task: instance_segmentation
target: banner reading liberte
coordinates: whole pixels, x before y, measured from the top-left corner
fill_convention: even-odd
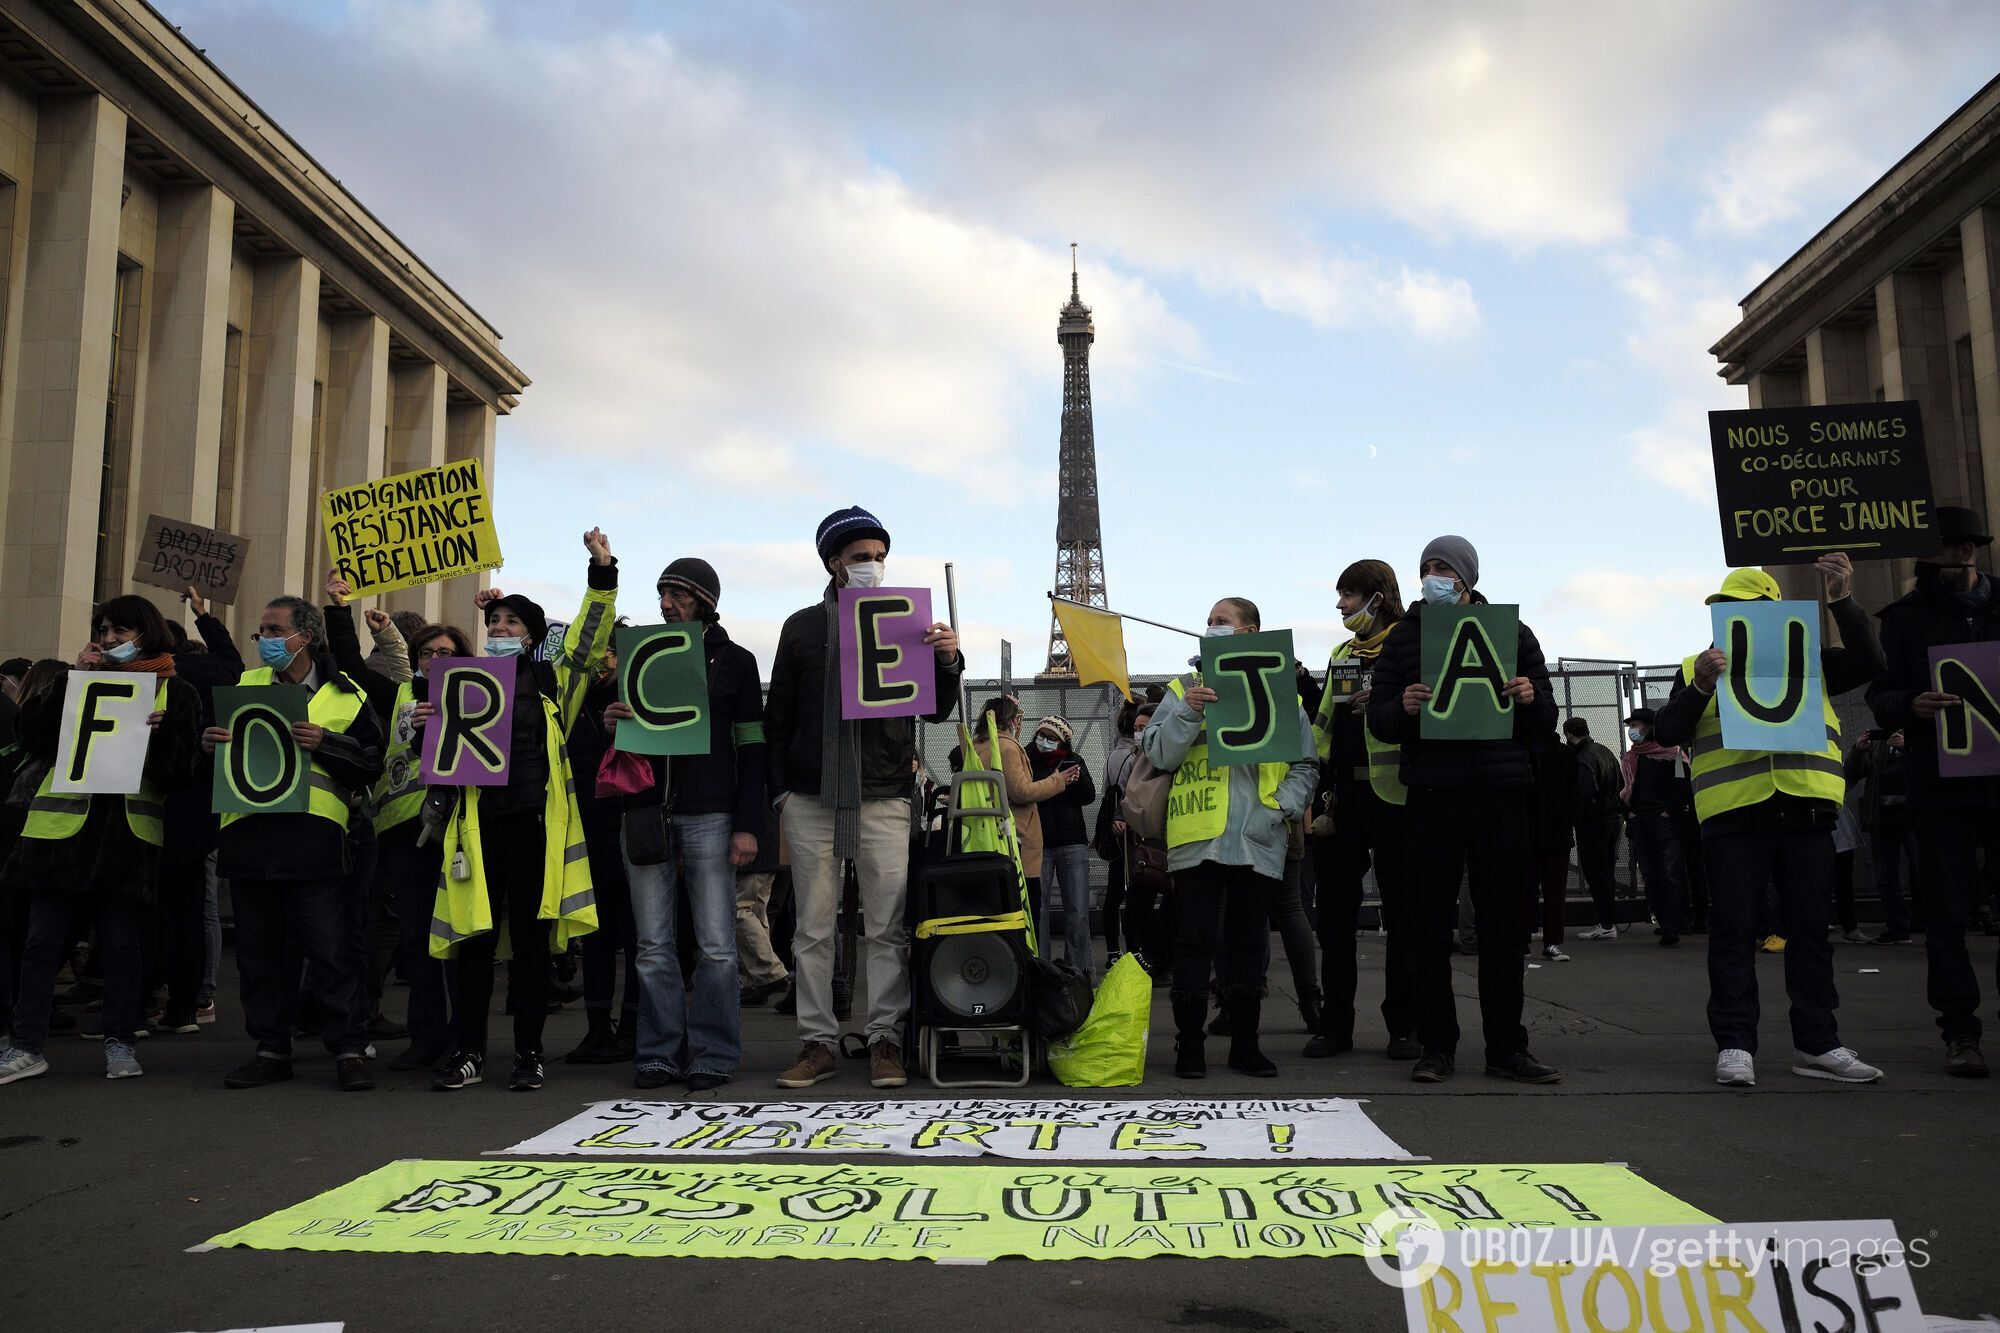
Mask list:
[[[211,1240],[213,1246],[375,1253],[613,1254],[654,1256],[976,1260],[1021,1256],[1033,1259],[1364,1255],[1393,1247],[1395,1224],[1426,1216],[1446,1232],[1471,1227],[1683,1224],[1715,1220],[1621,1167],[1602,1165],[1232,1167],[1177,1171],[1168,1166],[1020,1168],[996,1166],[589,1162],[402,1161]]]
[[[760,1103],[612,1101],[595,1104],[566,1122],[504,1150],[516,1155],[725,1156],[791,1152],[829,1156],[870,1151],[933,1159],[988,1155],[1025,1160],[1307,1160],[1412,1159],[1412,1155],[1374,1125],[1357,1101],[1345,1099],[1126,1101],[967,1099],[963,1100]]]
[[[370,596],[499,567],[503,563],[478,460],[468,459],[323,492],[321,499],[323,530],[335,571],[351,585],[353,597]]]

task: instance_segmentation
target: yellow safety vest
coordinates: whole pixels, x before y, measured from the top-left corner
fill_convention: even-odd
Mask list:
[[[399,685],[389,723],[390,738],[386,756],[384,775],[371,793],[376,811],[375,823],[379,834],[415,818],[421,809],[425,793],[420,777],[420,750],[414,742],[403,738],[399,724],[407,709],[415,703],[413,683],[406,681]]]
[[[1711,695],[1700,717],[1691,751],[1691,775],[1697,819],[1703,822],[1729,811],[1756,805],[1778,794],[1828,801],[1837,807],[1845,798],[1845,785],[1839,720],[1830,696],[1822,695],[1827,741],[1825,750],[1813,754],[1736,750],[1723,746],[1719,702]],[[1681,677],[1683,685],[1693,688],[1695,656],[1684,659]]]
[[[1205,722],[1200,736],[1175,772],[1168,802],[1167,843],[1170,849],[1210,841],[1222,835],[1226,828],[1230,801],[1230,766],[1209,765]],[[1261,804],[1276,811],[1281,808],[1276,794],[1291,766],[1284,763],[1258,764],[1258,793]],[[1177,678],[1169,683],[1169,689],[1178,697],[1185,697],[1185,681]]]
[[[1368,757],[1368,782],[1375,795],[1386,803],[1402,807],[1407,801],[1407,790],[1400,778],[1401,753],[1399,744],[1380,741],[1363,718],[1362,731]],[[1324,762],[1330,759],[1334,722],[1333,709],[1339,706],[1329,687],[1314,720],[1313,729],[1318,757]],[[1353,656],[1353,639],[1335,648],[1329,662],[1348,660]]]
[[[53,768],[44,777],[30,805],[21,835],[40,840],[62,840],[75,836],[86,821],[92,797],[87,795],[60,795],[53,792]],[[163,845],[164,800],[155,784],[143,777],[138,792],[119,798],[124,802],[128,828],[142,841],[156,847]],[[155,699],[155,711],[166,711],[168,694],[166,682],[160,680]]]
[[[342,673],[337,679],[324,682],[308,702],[308,721],[328,731],[345,734],[360,714],[365,702],[359,686]],[[309,768],[309,813],[330,820],[344,831],[349,825],[350,808],[347,793],[314,757]],[[245,669],[237,682],[244,687],[276,684],[274,669],[267,667]],[[229,812],[221,815],[220,824],[225,829],[242,818],[254,817],[243,812]],[[342,689],[339,682],[345,682],[348,688]]]

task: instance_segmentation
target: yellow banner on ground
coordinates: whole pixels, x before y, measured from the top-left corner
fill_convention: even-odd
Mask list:
[[[351,585],[355,597],[374,595],[500,567],[503,562],[478,459],[466,459],[321,493],[322,524],[332,568]]]
[[[1020,1170],[1009,1167],[409,1161],[384,1166],[359,1180],[215,1238],[211,1245],[324,1251],[930,1259],[1318,1256],[1394,1253],[1394,1231],[1421,1216],[1447,1231],[1477,1227],[1675,1224],[1714,1220],[1621,1167],[1605,1165],[1241,1167],[1186,1171],[1131,1167]]]
[[[1061,600],[1053,600],[1054,612],[1069,647],[1070,659],[1079,684],[1111,683],[1128,699],[1132,698],[1121,616]]]

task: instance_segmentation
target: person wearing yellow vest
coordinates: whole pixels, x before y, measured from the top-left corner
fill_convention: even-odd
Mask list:
[[[496,956],[510,956],[509,989],[515,1052],[508,1088],[515,1091],[538,1091],[546,1079],[542,1038],[547,1016],[550,950],[565,951],[570,940],[597,929],[598,919],[577,789],[596,775],[573,773],[566,740],[582,706],[586,690],[609,646],[616,614],[617,566],[607,537],[595,527],[582,538],[591,556],[583,605],[567,627],[559,656],[545,661],[538,652],[550,628],[541,607],[524,596],[485,588],[474,599],[485,623],[485,655],[517,657],[512,738],[506,784],[459,790],[444,831],[442,865],[430,920],[430,954],[457,960],[452,1016],[456,1049],[431,1084],[438,1091],[454,1091],[482,1081]],[[411,722],[419,728],[437,714],[434,702],[415,703]]]
[[[156,900],[166,793],[192,783],[197,768],[200,701],[195,689],[176,677],[166,624],[150,600],[130,595],[110,599],[93,612],[94,638],[75,658],[76,671],[128,671],[147,676],[155,704],[140,789],[131,795],[65,796],[52,790],[68,677],[21,703],[16,736],[29,761],[47,766],[1,876],[10,890],[31,895],[11,1040],[0,1054],[0,1085],[43,1074],[56,972],[73,936],[72,923],[85,908],[95,909],[104,982],[103,1009],[106,1077],[116,1079],[142,1074],[132,1046],[142,1026],[143,948]]]
[[[1335,648],[1313,727],[1322,766],[1321,790],[1331,794],[1330,833],[1310,839],[1315,866],[1323,1000],[1321,1023],[1302,1053],[1311,1058],[1327,1058],[1353,1049],[1357,982],[1356,938],[1366,874],[1373,867],[1380,902],[1379,920],[1386,932],[1382,1015],[1388,1036],[1385,1054],[1391,1059],[1411,1061],[1421,1054],[1416,1038],[1416,992],[1412,953],[1417,937],[1415,902],[1409,882],[1399,747],[1374,740],[1364,724],[1373,669],[1385,643],[1405,615],[1396,573],[1386,561],[1367,559],[1351,563],[1336,580],[1339,609],[1352,638]],[[1361,663],[1361,689],[1345,695],[1332,688],[1332,667]]]
[[[1168,866],[1173,876],[1177,917],[1170,995],[1177,1031],[1175,1075],[1185,1078],[1205,1077],[1204,1033],[1211,968],[1219,978],[1231,1039],[1228,1067],[1258,1077],[1276,1076],[1276,1067],[1258,1048],[1270,900],[1281,889],[1292,826],[1306,816],[1316,787],[1317,765],[1310,757],[1291,764],[1210,766],[1204,709],[1219,696],[1195,676],[1174,680],[1139,740],[1139,749],[1157,770],[1174,772],[1167,824]],[[1262,625],[1259,611],[1248,599],[1231,597],[1214,604],[1206,623],[1209,636],[1254,632]],[[1311,724],[1302,707],[1295,707],[1303,752],[1313,753]]]
[[[281,595],[263,610],[255,643],[261,665],[244,671],[238,685],[302,684],[309,692],[306,722],[294,724],[291,737],[309,759],[309,810],[303,813],[225,814],[221,824],[217,873],[231,883],[240,986],[246,1029],[256,1045],[253,1058],[224,1077],[227,1088],[253,1088],[292,1078],[292,1017],[299,989],[298,958],[306,962],[304,994],[320,1009],[322,1043],[334,1058],[337,1084],[344,1091],[369,1091],[374,1085],[366,1069],[365,995],[360,966],[348,945],[346,893],[356,856],[350,834],[353,815],[382,771],[383,730],[360,685],[337,669],[327,649],[325,623],[317,607],[302,598]],[[212,725],[202,733],[203,749],[209,753],[232,738],[227,728]]]
[[[1530,1054],[1524,1025],[1522,892],[1526,877],[1535,794],[1531,742],[1554,731],[1556,719],[1544,654],[1531,628],[1518,624],[1515,675],[1501,687],[1515,714],[1512,736],[1493,740],[1424,739],[1419,716],[1433,689],[1423,678],[1421,624],[1428,609],[1480,603],[1478,551],[1464,537],[1448,535],[1431,540],[1419,561],[1423,592],[1378,655],[1368,705],[1368,728],[1377,741],[1401,747],[1400,779],[1407,790],[1404,824],[1420,934],[1414,957],[1420,1055],[1410,1074],[1413,1081],[1436,1084],[1454,1076],[1458,1028],[1451,961],[1452,933],[1461,882],[1469,882],[1478,939],[1478,985],[1486,1070],[1490,1076],[1537,1084],[1559,1082],[1562,1075]]]
[[[1841,1044],[1834,1012],[1838,1005],[1828,928],[1835,862],[1834,829],[1845,792],[1840,726],[1832,698],[1875,681],[1885,667],[1870,616],[1849,596],[1852,568],[1847,555],[1834,553],[1815,562],[1841,645],[1821,651],[1827,748],[1813,755],[1734,750],[1724,747],[1715,684],[1728,668],[1727,654],[1714,646],[1685,660],[1676,688],[1656,716],[1652,734],[1660,744],[1687,748],[1709,886],[1707,961],[1709,980],[1708,1020],[1718,1051],[1714,1079],[1725,1086],[1753,1086],[1760,1010],[1756,974],[1756,908],[1767,887],[1776,889],[1794,1050],[1793,1073],[1851,1084],[1877,1081],[1882,1074]],[[1707,603],[1781,599],[1778,582],[1760,569],[1733,570]]]

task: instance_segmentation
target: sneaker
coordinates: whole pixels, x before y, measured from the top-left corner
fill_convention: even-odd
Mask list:
[[[893,1041],[885,1039],[872,1044],[870,1048],[870,1086],[879,1089],[901,1088],[907,1084],[907,1075],[902,1061],[900,1047]]]
[[[797,1012],[797,998],[794,986],[788,986],[783,994],[773,1004],[774,1011],[782,1015],[795,1016]]]
[[[164,1035],[194,1035],[200,1033],[200,1026],[192,1013],[166,1015],[157,1023],[153,1024],[153,1029]]]
[[[688,1090],[692,1093],[704,1092],[721,1087],[730,1081],[730,1076],[724,1074],[706,1071],[698,1071],[689,1075],[687,1081]]]
[[[103,987],[100,983],[89,981],[79,981],[55,994],[54,1003],[58,1005],[78,1005],[100,1000],[103,992]]]
[[[1661,947],[1677,947],[1682,939],[1679,933],[1662,933],[1657,942]]]
[[[1384,1052],[1386,1058],[1398,1061],[1415,1061],[1423,1055],[1423,1049],[1414,1035],[1391,1036]]]
[[[116,1040],[107,1040],[104,1045],[107,1079],[122,1079],[142,1076],[144,1071],[137,1060],[135,1050],[131,1044]]]
[[[1562,1079],[1560,1072],[1539,1062],[1528,1051],[1520,1051],[1499,1062],[1488,1061],[1484,1070],[1488,1076],[1503,1078],[1522,1083],[1541,1085],[1559,1083]]]
[[[542,1056],[538,1053],[523,1053],[516,1055],[508,1084],[509,1091],[535,1091],[544,1087],[545,1074]]]
[[[1853,1050],[1842,1046],[1814,1056],[1795,1050],[1792,1072],[1803,1076],[1847,1083],[1870,1083],[1883,1079],[1882,1071],[1862,1062]]]
[[[776,1085],[782,1088],[795,1089],[807,1088],[834,1077],[837,1072],[836,1056],[832,1048],[822,1043],[808,1042],[803,1047],[796,1063],[777,1078]]]
[[[438,1071],[431,1082],[433,1090],[446,1091],[457,1090],[480,1083],[482,1079],[483,1056],[476,1054],[455,1054],[449,1058],[449,1063]]]
[[[1619,929],[1615,926],[1600,926],[1580,933],[1579,938],[1587,940],[1614,940],[1618,937]]]
[[[373,1090],[375,1085],[367,1071],[365,1062],[361,1057],[349,1055],[336,1059],[336,1074],[339,1090],[343,1092],[353,1092]]]
[[[1864,944],[1870,941],[1857,929],[1844,931],[1840,937],[1842,942],[1850,944]]]
[[[1335,1057],[1352,1050],[1354,1045],[1352,1038],[1332,1035],[1324,1033],[1316,1033],[1307,1043],[1302,1052],[1305,1058],[1320,1059]]]
[[[637,1067],[634,1079],[634,1087],[642,1090],[656,1090],[667,1086],[676,1081],[676,1075],[668,1065],[660,1062],[650,1062]]]
[[[1871,941],[1875,945],[1900,945],[1912,943],[1912,936],[1907,933],[1895,933],[1886,931]]]
[[[1786,945],[1784,936],[1773,934],[1764,938],[1760,945],[1760,950],[1765,953],[1774,954],[1780,954],[1784,952]]]
[[[195,1021],[201,1025],[210,1025],[216,1021],[216,1004],[212,1001],[197,1008],[195,1015]]]
[[[1755,1087],[1754,1058],[1748,1051],[1736,1048],[1729,1048],[1718,1052],[1715,1069],[1715,1082],[1720,1085],[1736,1087]]]
[[[622,1063],[618,1038],[614,1029],[607,1024],[603,1027],[587,1032],[579,1044],[564,1057],[564,1063],[574,1065],[593,1065]]]
[[[1951,1076],[1965,1078],[1985,1078],[1988,1074],[1988,1068],[1975,1037],[1956,1037],[1949,1040],[1946,1073]]]
[[[1429,1051],[1422,1054],[1412,1069],[1411,1076],[1413,1081],[1428,1083],[1442,1083],[1451,1077],[1455,1071],[1455,1060],[1451,1054],[1439,1051]]]
[[[0,1053],[0,1085],[44,1075],[48,1072],[49,1066],[44,1056],[39,1052],[32,1052],[16,1047],[11,1047]]]
[[[291,1061],[260,1053],[225,1076],[225,1087],[236,1089],[254,1088],[292,1079],[294,1075]]]
[[[1547,945],[1542,949],[1542,954],[1545,959],[1552,962],[1566,962],[1571,961],[1571,957],[1558,946],[1554,945]]]
[[[395,1022],[379,1012],[368,1020],[367,1035],[372,1038],[387,1040],[403,1039],[409,1036],[408,1026]]]
[[[387,1068],[396,1072],[406,1072],[435,1068],[449,1052],[445,1050],[421,1047],[413,1044],[388,1061]]]
[[[739,994],[740,1004],[747,1006],[760,1006],[775,997],[781,996],[789,990],[792,984],[789,976],[771,981],[746,985],[740,988]]]

